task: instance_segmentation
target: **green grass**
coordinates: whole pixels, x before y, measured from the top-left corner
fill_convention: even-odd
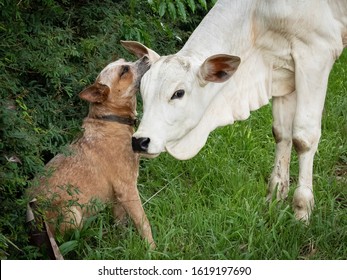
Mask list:
[[[267,183],[273,164],[275,147],[271,131],[271,105],[254,112],[248,120],[226,127],[218,129],[211,134],[207,144],[196,157],[188,161],[178,161],[166,154],[151,160],[145,159],[141,161],[139,188],[158,248],[152,252],[140,237],[130,221],[127,227],[114,225],[109,208],[103,211],[96,217],[92,217],[85,228],[60,241],[62,251],[66,259],[238,259],[347,259],[347,97],[347,51],[335,65],[331,75],[326,105],[323,118],[321,143],[315,159],[314,178],[314,191],[316,204],[310,225],[306,226],[295,220],[291,207],[293,192],[297,181],[298,167],[297,158],[293,153],[291,171],[292,187],[287,201],[269,204],[265,202]]]

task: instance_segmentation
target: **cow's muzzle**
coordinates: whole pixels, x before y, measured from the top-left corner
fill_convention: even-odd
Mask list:
[[[135,138],[137,137],[132,137],[132,148],[134,152],[147,153],[148,151],[148,147],[150,142],[150,138],[145,137]]]

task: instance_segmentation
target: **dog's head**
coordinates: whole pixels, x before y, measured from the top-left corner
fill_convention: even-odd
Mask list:
[[[143,75],[149,68],[152,62],[154,62],[160,56],[144,46],[130,50],[140,59],[135,62],[128,62],[123,59],[120,59],[107,65],[99,74],[94,84],[83,90],[79,95],[79,97],[89,102],[93,105],[90,114],[112,114],[117,113],[121,115],[131,115],[135,114],[136,108],[136,93],[139,89],[141,79]],[[127,42],[122,42],[123,45],[128,43]]]

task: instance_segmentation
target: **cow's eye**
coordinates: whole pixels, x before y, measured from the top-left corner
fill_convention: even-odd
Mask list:
[[[125,65],[126,66],[123,66],[121,70],[120,77],[121,77],[128,72],[129,72],[129,66]]]
[[[178,99],[182,98],[184,96],[185,92],[183,89],[179,89],[181,90],[177,90],[176,93],[175,91],[171,98],[171,100]]]

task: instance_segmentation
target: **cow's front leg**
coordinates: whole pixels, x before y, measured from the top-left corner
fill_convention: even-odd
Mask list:
[[[310,48],[307,52],[303,52],[304,48],[301,44],[299,53],[293,53],[293,57],[295,62],[295,74],[297,97],[297,103],[295,116],[293,126],[293,143],[299,158],[299,175],[298,186],[294,194],[293,201],[293,205],[296,218],[305,222],[309,220],[314,204],[313,186],[312,182],[313,176],[313,162],[321,134],[321,121],[325,98],[329,74],[334,61],[331,51],[324,49],[313,54],[314,47]]]
[[[296,218],[305,222],[307,222],[314,206],[313,183],[312,185],[313,177],[313,164],[314,156],[316,152],[321,133],[320,124],[320,119],[315,119],[305,120],[302,115],[301,117],[296,118],[294,129],[293,141],[296,152],[297,150],[299,161],[299,175],[298,186],[294,193],[293,202],[294,210]],[[302,114],[298,112],[298,116]]]
[[[292,126],[295,113],[296,103],[296,93],[294,92],[285,96],[273,98],[273,133],[276,143],[275,158],[275,162],[268,187],[267,201],[271,200],[276,192],[276,196],[277,200],[282,200],[286,198],[289,190],[289,173],[292,143]]]

